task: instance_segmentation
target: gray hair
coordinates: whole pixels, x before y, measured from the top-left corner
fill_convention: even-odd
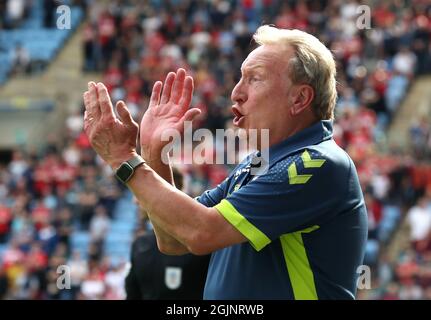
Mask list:
[[[314,90],[315,96],[312,102],[312,108],[313,112],[318,119],[325,120],[334,118],[334,110],[337,98],[336,85],[336,65],[332,54],[328,48],[314,36],[305,32],[298,30],[279,29],[268,25],[265,25],[258,28],[253,38],[258,45],[274,45],[291,46],[295,51],[295,57],[290,59],[288,68],[290,78],[294,84],[309,84]]]

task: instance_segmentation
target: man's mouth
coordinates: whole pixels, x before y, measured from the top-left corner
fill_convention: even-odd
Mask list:
[[[232,111],[234,115],[233,123],[235,126],[239,126],[240,121],[244,118],[244,115],[239,111],[237,107],[233,106],[232,109]]]

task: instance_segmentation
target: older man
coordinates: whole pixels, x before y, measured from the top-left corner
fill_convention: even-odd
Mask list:
[[[335,63],[329,50],[315,37],[297,30],[283,30],[268,26],[261,26],[253,37],[259,46],[251,52],[241,67],[242,77],[232,92],[234,125],[246,129],[269,129],[269,170],[259,177],[251,174],[251,156],[242,162],[223,183],[194,200],[175,188],[170,167],[161,159],[166,156],[160,152],[167,143],[161,139],[162,132],[169,129],[182,130],[184,121],[193,119],[200,111],[194,108],[189,109],[193,90],[193,81],[181,68],[175,73],[169,73],[164,84],[155,82],[149,107],[141,122],[140,138],[142,159],[136,152],[138,129],[124,102],[117,103],[117,119],[104,84],[91,83],[84,95],[85,106],[85,130],[94,148],[128,186],[140,203],[147,211],[155,229],[159,248],[163,253],[180,254],[190,252],[198,255],[212,253],[204,294],[204,299],[354,299],[356,291],[357,268],[362,263],[367,233],[366,210],[355,167],[350,158],[332,139],[332,120],[336,97]]]

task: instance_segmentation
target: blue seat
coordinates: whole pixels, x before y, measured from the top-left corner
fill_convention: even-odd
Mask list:
[[[76,232],[72,234],[71,241],[72,245],[87,244],[90,242],[90,237],[88,232]]]
[[[110,232],[109,232],[105,240],[106,243],[125,243],[130,244],[132,240],[132,236],[131,233],[127,234],[122,233]]]
[[[44,15],[43,0],[33,0],[30,12],[30,15],[19,29],[7,30],[0,31],[0,46],[1,50],[6,50],[8,54],[12,55],[12,53],[19,42],[23,46],[28,49],[31,61],[41,61],[48,64],[52,60],[53,60],[61,48],[72,33],[83,19],[84,14],[81,8],[76,6],[72,6],[73,1],[62,1],[62,4],[71,5],[71,30],[61,30],[54,28],[48,29],[43,27],[43,17]],[[0,84],[4,83],[7,79],[11,66],[0,68]],[[0,60],[0,64],[10,64],[10,61]]]
[[[5,251],[7,250],[8,246],[7,244],[0,244],[0,265],[3,260],[3,256]]]
[[[117,221],[119,222],[112,223],[110,227],[111,232],[113,232],[121,234],[130,234],[135,228],[135,224],[127,221]]]
[[[365,255],[364,260],[364,264],[369,265],[375,265],[377,262],[380,248],[379,243],[377,240],[368,240],[366,244]]]

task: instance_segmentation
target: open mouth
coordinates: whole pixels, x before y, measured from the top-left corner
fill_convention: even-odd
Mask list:
[[[237,108],[237,107],[233,106],[235,107],[232,107],[232,111],[234,115],[233,124],[236,126],[238,126],[242,118],[243,120],[244,116]]]

